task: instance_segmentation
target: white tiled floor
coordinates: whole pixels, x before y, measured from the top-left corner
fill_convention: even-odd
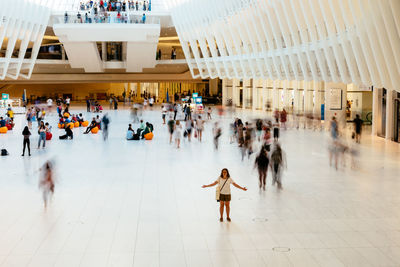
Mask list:
[[[109,113],[112,121],[109,141],[104,143],[101,135],[82,135],[83,129],[74,129],[74,141],[61,141],[57,139],[62,130],[53,129],[55,139],[49,142],[45,150],[34,149],[37,139],[35,128],[31,139],[33,150],[31,158],[20,156],[22,143],[21,128],[25,122],[18,116],[15,130],[0,136],[0,147],[6,147],[12,155],[0,158],[0,266],[97,266],[280,266],[400,266],[400,146],[379,138],[364,137],[357,171],[342,167],[339,171],[329,168],[328,162],[326,133],[306,130],[290,130],[282,132],[281,142],[288,158],[288,168],[283,177],[284,190],[278,191],[270,185],[271,179],[269,175],[267,192],[259,192],[256,172],[253,168],[254,156],[241,162],[236,144],[229,144],[227,126],[230,119],[226,117],[221,119],[225,129],[220,150],[214,152],[211,134],[212,123],[207,124],[203,143],[184,141],[180,150],[169,144],[166,126],[161,124],[159,110],[145,113],[144,119],[152,121],[155,127],[155,138],[151,141],[124,141],[125,131],[130,120],[128,110]],[[240,184],[250,188],[245,192],[232,188],[232,223],[218,221],[218,205],[214,199],[214,189],[202,189],[200,185],[214,181],[223,167],[229,168],[232,177]],[[55,159],[58,179],[54,198],[48,210],[44,211],[38,186],[39,169],[46,159]],[[288,252],[275,251],[274,247],[291,248]],[[57,119],[53,116],[48,119],[54,127]],[[253,112],[246,112],[242,117],[256,116]]]

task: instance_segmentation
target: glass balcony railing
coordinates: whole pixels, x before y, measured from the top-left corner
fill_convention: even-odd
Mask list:
[[[82,14],[79,12],[75,13],[69,12],[64,15],[65,16],[57,15],[52,16],[53,24],[68,24],[72,23],[93,24],[97,24],[101,23],[108,24],[114,23],[131,24],[160,24],[160,20],[158,17],[143,15],[137,15],[136,11],[134,15],[130,12],[103,12],[95,15],[86,13]]]

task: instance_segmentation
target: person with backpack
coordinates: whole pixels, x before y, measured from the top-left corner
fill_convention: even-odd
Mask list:
[[[202,188],[211,187],[217,185],[216,196],[217,203],[218,202],[220,202],[220,222],[224,222],[223,221],[224,206],[226,210],[227,220],[227,221],[231,222],[230,213],[230,207],[231,195],[230,186],[231,184],[237,188],[238,188],[244,191],[248,191],[246,187],[242,187],[235,183],[233,179],[230,176],[229,172],[227,168],[222,169],[222,170],[220,175],[214,183],[207,185],[203,185]]]

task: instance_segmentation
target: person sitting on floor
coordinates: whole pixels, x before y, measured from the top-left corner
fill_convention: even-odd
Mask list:
[[[97,125],[96,125],[99,129],[100,131],[101,127],[101,120],[99,116],[100,115],[97,115],[95,120]]]
[[[84,133],[84,134],[88,134],[93,128],[97,127],[97,123],[95,118],[93,117],[91,124],[87,127]]]
[[[3,117],[0,117],[0,128],[3,127],[7,126],[6,125],[6,120],[3,119]]]
[[[133,140],[133,138],[135,134],[134,129],[133,131],[132,126],[130,123],[127,131],[126,138],[128,140]]]
[[[11,129],[13,129],[15,125],[13,118],[9,117],[7,117],[6,120],[6,126],[9,125],[11,126]]]
[[[46,128],[46,132],[51,132],[52,126],[51,127],[47,121],[45,124]]]
[[[66,139],[69,137],[71,139],[73,139],[73,133],[69,126],[68,125],[65,129],[66,134],[62,136],[59,136],[60,141],[61,140]]]
[[[143,134],[142,134],[145,129],[145,125],[143,121],[144,120],[140,120],[140,125],[138,129],[137,128],[137,133],[139,136],[143,136]]]
[[[152,132],[150,125],[150,123],[146,122],[146,125],[144,130],[141,135],[141,136],[143,139],[145,134],[146,135],[148,133]]]
[[[146,122],[146,126],[147,124],[148,126],[149,127],[151,132],[153,132],[154,128],[153,124],[152,124],[148,122]]]
[[[81,125],[84,120],[82,113],[79,113],[78,117],[77,115],[77,120]]]
[[[74,113],[72,116],[72,122],[76,123],[75,122],[77,121],[77,117]]]

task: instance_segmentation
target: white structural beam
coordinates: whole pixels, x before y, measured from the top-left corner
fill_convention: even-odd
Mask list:
[[[0,81],[8,77],[15,79],[21,77],[29,79],[32,73],[37,56],[50,16],[50,9],[43,5],[44,1],[15,0],[11,1],[2,1],[2,8],[0,12],[0,48],[5,49],[5,53],[0,53]],[[28,49],[30,49],[30,55],[26,54]]]
[[[207,0],[200,1],[192,0],[171,0],[168,5],[192,75],[204,78],[211,77],[245,79],[254,79],[322,81],[337,83],[353,83],[357,85],[383,87],[400,91],[400,76],[398,70],[400,66],[400,5],[398,0],[340,0],[249,0],[245,1],[235,0],[223,0],[219,1]]]

